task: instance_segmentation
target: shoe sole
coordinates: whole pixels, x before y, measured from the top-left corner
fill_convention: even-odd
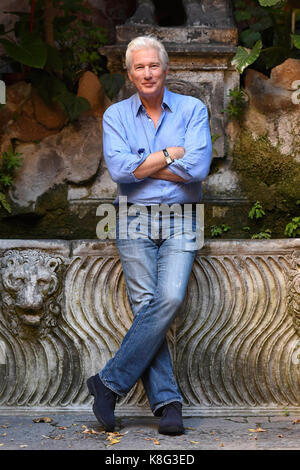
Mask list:
[[[109,432],[113,432],[114,430],[114,426],[111,426],[106,423],[105,422],[102,417],[97,411],[95,407],[95,402],[93,405],[93,412],[101,426],[105,428],[105,430]],[[96,389],[94,385],[93,379],[91,376],[87,381],[87,386],[90,393],[96,399],[97,394]]]
[[[171,428],[167,430],[160,430],[159,428],[158,432],[161,434],[166,435],[180,435],[184,434],[184,429],[182,429],[178,430],[178,429]]]

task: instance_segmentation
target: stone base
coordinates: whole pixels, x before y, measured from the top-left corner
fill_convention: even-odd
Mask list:
[[[207,241],[203,249],[198,252],[180,314],[168,334],[168,338],[176,375],[183,398],[185,415],[199,415],[242,416],[252,414],[277,415],[287,409],[295,413],[300,405],[300,369],[299,306],[300,240],[280,240],[222,241]],[[10,412],[14,410],[89,410],[92,402],[86,386],[86,379],[100,370],[116,352],[132,321],[121,265],[114,242],[95,240],[0,240],[0,410]],[[139,382],[118,404],[118,414],[143,415],[151,412],[142,387]]]

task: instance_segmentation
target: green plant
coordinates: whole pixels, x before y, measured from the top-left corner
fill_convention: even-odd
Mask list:
[[[271,237],[271,233],[272,233],[270,229],[266,229],[258,233],[252,235],[251,238],[252,239],[270,239]]]
[[[284,234],[288,236],[289,237],[294,237],[300,236],[300,217],[294,217],[291,222],[286,225],[284,232]]]
[[[221,137],[221,134],[211,134],[212,146],[213,152],[216,156],[218,154],[217,150],[214,147],[214,143],[215,143],[217,139]]]
[[[233,88],[235,89],[230,89],[229,92],[229,97],[231,98],[227,106],[222,112],[226,113],[231,120],[231,118],[240,119],[244,111],[247,99],[246,100],[245,92],[237,87]]]
[[[265,213],[260,202],[258,201],[256,201],[249,212],[248,217],[251,219],[258,219],[264,216],[265,214]]]
[[[212,238],[220,236],[224,233],[230,230],[230,226],[229,226],[225,224],[221,224],[221,226],[212,225],[210,229],[211,236]]]
[[[7,194],[8,188],[12,186],[15,174],[15,170],[19,168],[22,164],[21,153],[15,152],[12,147],[8,151],[3,153],[1,158],[0,175],[0,203],[6,211],[11,212],[11,208],[7,198]]]
[[[287,57],[300,58],[300,39],[299,28],[300,14],[299,3],[295,0],[234,0],[234,12],[239,30],[239,44],[233,63],[241,74],[246,67],[254,63],[255,68],[265,73],[271,68],[282,63]]]
[[[91,70],[95,72],[101,81],[108,96],[112,99],[124,83],[123,77],[118,74],[110,74],[107,68],[107,58],[99,53],[98,49],[106,43],[106,35],[102,29],[94,27],[91,21],[80,20],[79,14],[91,14],[89,9],[83,5],[83,0],[29,0],[30,12],[9,12],[19,17],[14,25],[13,29],[5,31],[3,25],[0,28],[0,41],[6,52],[5,60],[21,68],[36,88],[41,97],[49,104],[58,103],[66,113],[71,121],[77,119],[79,115],[91,106],[85,98],[76,96],[79,74],[85,70]],[[14,32],[15,40],[10,39],[9,33]]]

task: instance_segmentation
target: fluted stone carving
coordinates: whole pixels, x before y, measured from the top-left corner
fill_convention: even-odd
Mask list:
[[[300,335],[300,251],[296,251],[290,256],[291,268],[288,273],[288,309],[293,319],[294,327],[299,337]]]
[[[299,383],[299,361],[295,360],[299,339],[299,287],[300,283],[299,240],[257,241],[226,241],[207,242],[196,258],[182,309],[168,336],[178,381],[184,400],[184,412],[188,414],[218,413],[222,414],[273,413],[281,413],[284,406],[296,409],[300,404]],[[132,316],[127,297],[121,265],[114,242],[86,241],[58,242],[36,241],[37,248],[19,247],[2,250],[1,264],[0,361],[0,408],[5,409],[17,407],[90,409],[91,401],[85,383],[86,378],[100,370],[118,348],[131,322]],[[144,414],[150,412],[142,386],[139,382],[118,404],[118,414]],[[38,280],[48,283],[43,286],[43,309],[33,311],[37,304]],[[23,274],[24,288],[16,292],[14,283],[19,282]]]

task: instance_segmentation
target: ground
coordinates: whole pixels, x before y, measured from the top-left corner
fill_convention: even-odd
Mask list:
[[[0,450],[99,450],[110,451],[108,455],[118,455],[118,451],[124,450],[129,451],[145,450],[154,453],[170,451],[188,451],[192,453],[201,450],[223,451],[228,450],[300,450],[300,421],[299,416],[284,416],[263,417],[259,416],[239,417],[184,417],[185,434],[180,436],[165,436],[158,433],[158,418],[152,417],[127,417],[117,418],[117,426],[114,434],[104,432],[92,413],[62,413],[32,414],[28,412],[26,415],[0,415]]]

